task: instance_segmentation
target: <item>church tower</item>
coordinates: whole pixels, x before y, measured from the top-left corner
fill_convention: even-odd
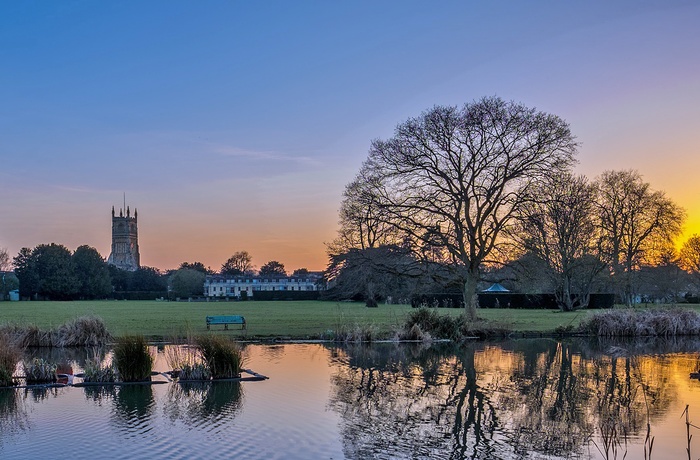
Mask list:
[[[135,209],[133,217],[131,216],[129,207],[125,206],[126,209],[119,209],[119,216],[116,216],[114,207],[112,207],[112,241],[111,252],[107,262],[123,270],[134,271],[140,268],[140,258],[138,244],[137,217],[137,210]]]

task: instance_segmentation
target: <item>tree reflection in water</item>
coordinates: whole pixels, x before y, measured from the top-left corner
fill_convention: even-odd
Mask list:
[[[217,421],[224,418],[232,418],[240,409],[242,405],[242,390],[241,383],[236,381],[216,381],[212,382],[185,382],[174,384],[169,387],[164,410],[172,421],[180,420],[190,425],[199,425],[218,426]]]
[[[27,429],[29,425],[29,420],[26,405],[18,390],[12,389],[0,389],[0,446],[12,436]]]
[[[148,384],[120,385],[116,390],[114,398],[114,404],[113,413],[116,425],[121,427],[124,431],[130,434],[145,429],[149,425],[155,405],[152,386]]]
[[[639,350],[618,344],[569,341],[521,340],[496,344],[473,343],[458,347],[439,346],[427,348],[402,345],[356,346],[331,349],[332,360],[336,363],[330,406],[341,414],[345,456],[349,458],[387,457],[396,458],[527,458],[535,453],[550,457],[576,457],[596,448],[604,458],[623,458],[628,437],[644,437],[647,421],[652,423],[667,411],[678,392],[667,373],[668,359],[639,354]]]

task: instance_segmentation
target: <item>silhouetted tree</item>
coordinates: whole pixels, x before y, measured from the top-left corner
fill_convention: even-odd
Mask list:
[[[191,263],[185,262],[181,263],[178,269],[188,269],[198,271],[207,275],[216,273],[209,267],[205,267],[203,263],[196,261]]]
[[[596,182],[598,193],[597,205],[603,240],[603,250],[607,253],[612,265],[613,275],[618,285],[621,297],[626,304],[631,305],[636,293],[636,275],[641,265],[651,260],[668,247],[680,232],[685,216],[685,211],[661,192],[652,190],[649,183],[644,182],[640,174],[635,171],[605,171]]]
[[[79,285],[78,296],[83,299],[91,299],[104,298],[110,295],[112,291],[112,285],[109,271],[106,262],[95,248],[84,245],[77,248],[72,257],[73,265]]]
[[[128,291],[167,291],[167,279],[161,274],[157,268],[143,266],[132,273],[129,282]]]
[[[203,288],[206,276],[206,274],[198,270],[184,268],[184,269],[181,268],[173,273],[170,279],[170,285],[172,289],[172,292],[175,297],[181,297],[185,298],[203,295]]]
[[[700,278],[700,234],[694,234],[682,245],[680,252],[680,261],[684,269],[688,270],[691,273]]]
[[[8,252],[6,248],[1,248],[0,246],[0,272],[4,271],[8,271],[11,267],[12,263]]]
[[[224,275],[235,276],[247,274],[253,270],[252,262],[252,258],[247,251],[238,251],[231,256],[221,267],[221,274]]]
[[[560,174],[554,174],[533,189],[533,200],[524,204],[519,211],[517,223],[508,234],[519,244],[523,252],[528,252],[544,262],[538,273],[550,279],[560,308],[564,311],[571,311],[576,308],[587,306],[595,278],[606,266],[601,249],[601,238],[595,211],[595,187],[589,184],[584,176],[574,176],[568,172]]]
[[[442,249],[444,267],[449,267],[462,283],[467,315],[475,319],[478,299],[476,293],[481,266],[498,246],[502,232],[512,223],[514,213],[529,199],[531,188],[550,174],[569,168],[573,160],[576,144],[566,122],[559,118],[522,105],[492,97],[466,104],[463,108],[437,106],[416,118],[410,119],[397,127],[393,139],[374,141],[362,170],[364,192],[378,208],[377,216],[416,243],[412,247],[421,248],[423,242]]]
[[[285,277],[287,276],[284,265],[282,263],[273,260],[265,264],[260,268],[259,273],[260,276]]]
[[[68,300],[74,298],[79,292],[79,281],[75,275],[71,253],[65,246],[52,243],[39,245],[32,250],[24,247],[14,259],[15,272],[20,282],[20,292],[22,296],[31,297],[41,296],[51,300]]]

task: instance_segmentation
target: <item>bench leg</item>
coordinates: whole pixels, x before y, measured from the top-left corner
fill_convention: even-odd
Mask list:
[[[210,330],[210,326],[211,325],[207,324],[207,330]]]
[[[225,330],[228,330],[228,324],[224,324],[225,328]]]

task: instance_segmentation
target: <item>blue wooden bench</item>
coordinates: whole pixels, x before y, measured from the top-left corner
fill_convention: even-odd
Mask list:
[[[246,321],[244,317],[239,315],[231,315],[229,316],[207,316],[206,319],[207,329],[209,330],[211,325],[219,325],[223,324],[225,330],[228,330],[228,324],[237,324],[241,325],[241,329],[244,330],[246,329]]]

